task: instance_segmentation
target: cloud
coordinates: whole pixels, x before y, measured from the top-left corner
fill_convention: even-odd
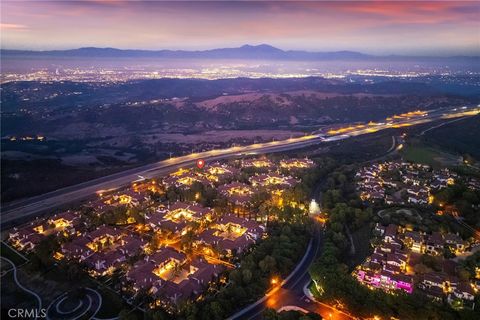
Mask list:
[[[478,42],[480,2],[426,1],[134,1],[100,0],[14,1],[4,0],[2,7],[4,13],[8,12],[8,23],[3,27],[5,44],[11,47],[28,47],[34,44],[44,49],[55,48],[69,48],[81,46],[104,46],[153,49],[171,48],[178,49],[202,49],[240,45],[246,43],[270,43],[286,49],[331,50],[354,50],[373,51],[389,47],[401,51],[401,47],[425,49],[433,47],[458,49]]]
[[[22,24],[4,23],[0,23],[0,30],[23,30],[27,29],[27,26]]]

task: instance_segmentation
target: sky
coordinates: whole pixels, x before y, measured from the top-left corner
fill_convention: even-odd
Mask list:
[[[350,50],[379,55],[397,54],[434,55],[480,55],[480,2],[438,1],[433,2],[419,1],[275,1],[143,1],[91,0],[75,1],[59,0],[53,1],[33,0],[29,1],[1,0],[1,48],[6,49],[30,49],[35,50],[68,49],[91,46],[127,49],[174,49],[197,50],[240,46],[246,44],[269,44],[285,50],[327,51]]]

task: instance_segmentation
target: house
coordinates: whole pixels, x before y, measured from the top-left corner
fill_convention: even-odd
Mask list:
[[[235,205],[244,207],[249,205],[252,199],[254,192],[252,187],[244,183],[237,182],[233,182],[228,184],[223,185],[218,188],[218,192],[223,196],[226,197],[229,202]]]
[[[165,247],[167,248],[163,248],[151,255],[147,255],[145,258],[146,261],[149,261],[154,263],[156,267],[155,273],[160,277],[165,276],[164,272],[172,269],[176,266],[178,266],[184,263],[186,259],[186,255],[173,249],[169,247]]]
[[[87,246],[91,240],[84,235],[74,239],[73,241],[65,243],[61,246],[61,254],[68,259],[75,260],[80,262],[86,259],[95,252]]]
[[[290,176],[285,176],[280,174],[274,173],[269,173],[267,174],[261,174],[250,177],[250,182],[253,187],[259,187],[274,188],[281,189],[290,188],[297,184],[298,180]]]
[[[143,196],[145,200],[149,200],[151,194],[159,194],[164,193],[164,189],[163,186],[153,179],[149,180],[139,181],[132,183],[132,184],[131,188],[133,192],[143,195]]]
[[[104,250],[109,247],[116,243],[125,235],[122,230],[108,226],[104,225],[95,230],[85,235],[91,240],[91,241],[85,245],[95,252],[99,251]]]
[[[127,287],[135,292],[141,291],[145,291],[149,290],[153,287],[158,287],[162,284],[163,280],[154,273],[152,272],[155,268],[154,263],[150,261],[140,260],[134,264],[130,270],[126,273],[125,278],[125,283],[129,284]]]
[[[213,212],[210,208],[204,207],[196,203],[181,202],[177,202],[166,207],[160,207],[152,214],[146,215],[146,224],[150,226],[155,232],[171,232],[180,235],[184,235],[192,228],[192,224],[197,224],[201,225],[213,221]]]
[[[441,287],[436,286],[432,286],[430,287],[425,287],[423,290],[427,297],[428,297],[434,301],[437,302],[442,302],[442,301],[444,297],[444,292]]]
[[[89,270],[89,273],[93,276],[101,276],[110,275],[121,265],[127,260],[127,257],[119,251],[111,251],[103,253],[103,252],[93,254],[88,257],[83,261]]]
[[[425,287],[438,287],[442,289],[444,288],[447,281],[446,277],[440,273],[432,272],[431,273],[427,273],[423,275],[423,279],[421,280],[421,284]]]
[[[397,238],[398,226],[393,224],[391,224],[386,227],[384,235],[384,241],[388,243],[397,241]]]
[[[423,235],[418,232],[414,231],[406,231],[404,235],[404,244],[408,247],[409,247],[412,252],[420,253],[424,253],[425,249],[425,244]]]
[[[380,236],[383,236],[385,232],[385,227],[379,223],[377,222],[375,226],[375,233]]]
[[[315,163],[311,160],[307,158],[303,159],[291,158],[287,159],[285,159],[281,160],[279,164],[280,168],[287,170],[298,170],[307,169],[311,168],[315,166]]]
[[[231,215],[224,215],[216,222],[211,225],[210,228],[202,232],[195,241],[196,246],[200,246],[208,247],[213,250],[217,250],[221,256],[230,257],[235,253],[241,252],[261,238],[265,230],[264,226],[262,226],[251,220],[241,218]]]
[[[168,280],[162,288],[157,292],[157,296],[168,299],[172,304],[177,304],[181,301],[191,298],[201,293],[213,279],[217,278],[224,269],[221,265],[216,265],[210,264],[200,259],[196,259],[186,266],[180,272],[177,276]]]
[[[465,251],[465,242],[456,234],[449,233],[445,235],[444,239],[446,244],[449,245],[450,245],[454,248],[456,252],[460,253]]]
[[[390,265],[393,265],[400,268],[400,269],[404,269],[406,267],[406,263],[407,261],[406,256],[399,254],[394,253],[390,253],[386,255],[386,263]]]
[[[243,159],[241,162],[241,166],[244,168],[249,168],[266,169],[270,169],[274,167],[275,165],[273,162],[266,158],[261,158],[257,159]]]
[[[231,179],[240,172],[239,170],[233,167],[218,162],[214,162],[207,165],[204,170],[204,174],[205,178],[211,182],[216,183],[221,182],[225,182],[225,180]]]
[[[132,207],[137,206],[141,203],[146,200],[145,195],[135,192],[132,190],[125,190],[124,192],[118,193],[108,196],[103,199],[103,202],[107,205],[114,207],[121,206],[127,206]]]
[[[124,256],[129,257],[135,256],[145,250],[148,244],[146,241],[132,234],[122,237],[120,246],[117,248],[119,252],[121,252]]]
[[[454,303],[460,300],[461,301],[460,308],[464,308],[466,307],[472,310],[475,308],[475,292],[472,286],[468,282],[462,283],[450,293],[449,292],[447,300],[450,304],[454,305]],[[455,303],[455,307],[459,308],[459,305]]]
[[[57,214],[51,217],[47,221],[48,225],[52,227],[56,232],[61,231],[65,231],[70,235],[75,232],[75,227],[79,226],[80,220],[80,214],[77,212],[68,211],[61,213]]]
[[[163,179],[163,183],[167,188],[171,187],[175,187],[183,190],[187,190],[195,183],[199,183],[205,186],[211,186],[212,182],[208,180],[205,176],[198,172],[192,170],[184,169],[179,169],[179,170],[169,175]]]
[[[400,251],[402,247],[399,243],[395,242],[392,242],[388,243],[383,243],[375,249],[377,250],[377,248],[379,252],[382,252],[382,254],[387,253],[393,253],[398,252]]]
[[[19,229],[15,228],[10,232],[8,237],[8,241],[13,246],[19,250],[26,251],[30,251],[34,249],[45,237],[43,234],[43,226],[42,231],[38,232],[38,227],[36,231],[35,223],[33,223]]]
[[[445,242],[442,234],[438,232],[433,232],[429,237],[426,244],[426,252],[432,255],[439,255],[443,253],[444,246]]]

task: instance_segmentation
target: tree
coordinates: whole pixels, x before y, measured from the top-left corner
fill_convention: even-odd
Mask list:
[[[264,259],[259,262],[259,266],[261,270],[265,273],[271,273],[275,272],[276,264],[277,263],[274,257],[267,255]]]
[[[251,283],[250,282],[252,278],[252,273],[249,269],[246,269],[242,270],[242,282],[245,284]]]
[[[128,310],[127,309],[123,309],[119,312],[118,317],[121,320],[137,320],[137,319],[136,315],[132,313]]]

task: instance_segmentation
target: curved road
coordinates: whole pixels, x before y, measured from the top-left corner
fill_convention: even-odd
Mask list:
[[[273,302],[287,302],[288,294],[290,291],[295,292],[303,292],[303,287],[310,282],[310,277],[307,271],[317,255],[322,242],[323,234],[321,228],[318,222],[315,222],[315,227],[313,236],[302,259],[291,274],[277,287],[273,289],[262,298],[253,304],[246,307],[227,319],[227,320],[248,319],[255,319],[261,316],[261,314],[266,307],[272,308]]]

